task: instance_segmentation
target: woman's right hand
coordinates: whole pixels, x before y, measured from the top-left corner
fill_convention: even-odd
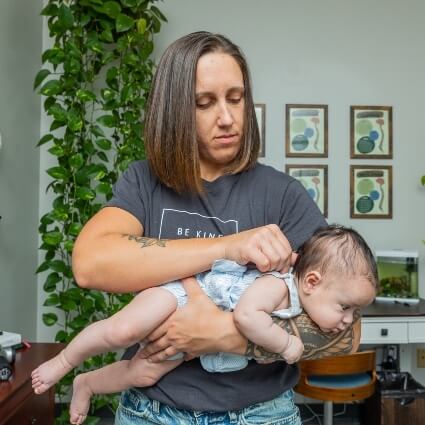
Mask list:
[[[288,240],[277,225],[273,224],[263,226],[245,231],[222,238],[225,245],[225,258],[231,260],[235,261],[240,264],[245,265],[252,262],[261,272],[265,272],[273,270],[284,273],[288,271],[290,266],[294,264],[297,255],[293,252]]]

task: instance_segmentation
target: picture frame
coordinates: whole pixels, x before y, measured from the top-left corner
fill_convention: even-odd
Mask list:
[[[265,131],[266,109],[266,105],[263,103],[255,103],[254,106],[256,116],[258,124],[260,135],[260,144],[259,157],[265,157]]]
[[[386,165],[375,166],[373,165],[351,165],[350,170],[350,218],[373,219],[392,219],[392,166]]]
[[[328,158],[328,105],[318,104],[287,104],[285,113],[286,119],[285,142],[285,147],[286,157],[303,157]]]
[[[298,180],[305,188],[317,205],[322,213],[327,219],[328,215],[328,166],[323,164],[310,164],[286,164],[285,169],[286,173]]]
[[[353,159],[393,159],[393,141],[392,118],[392,106],[357,106],[350,106],[350,157]]]

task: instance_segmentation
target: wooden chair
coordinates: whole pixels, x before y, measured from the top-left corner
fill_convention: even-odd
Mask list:
[[[349,402],[366,399],[372,395],[375,391],[376,380],[375,361],[375,351],[366,351],[349,355],[302,361],[299,363],[300,369],[300,379],[295,389],[296,392],[308,397],[324,401],[324,425],[332,425],[333,421],[333,402]]]

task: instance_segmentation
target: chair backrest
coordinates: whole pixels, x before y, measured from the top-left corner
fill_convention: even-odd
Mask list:
[[[343,402],[364,399],[370,397],[374,392],[376,383],[375,360],[375,351],[365,351],[348,355],[322,358],[315,360],[307,360],[299,362],[300,370],[300,379],[294,390],[308,397],[328,401],[339,401]],[[362,374],[369,373],[371,378],[370,381],[366,384],[355,387],[351,386],[335,388],[328,388],[310,384],[308,378],[313,375],[326,376],[349,375]]]
[[[306,375],[329,375],[350,374],[368,372],[375,370],[375,351],[365,351],[352,354],[340,356],[329,357],[313,360],[300,361],[299,365],[302,373]]]

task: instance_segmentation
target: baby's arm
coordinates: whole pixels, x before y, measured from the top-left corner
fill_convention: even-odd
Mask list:
[[[288,289],[285,283],[280,279],[272,275],[264,275],[257,279],[242,295],[234,311],[234,319],[237,327],[249,340],[271,352],[278,353],[289,363],[294,363],[300,358],[303,352],[303,345],[300,339],[292,335],[274,323],[270,315],[273,311],[288,307],[289,301]]]

